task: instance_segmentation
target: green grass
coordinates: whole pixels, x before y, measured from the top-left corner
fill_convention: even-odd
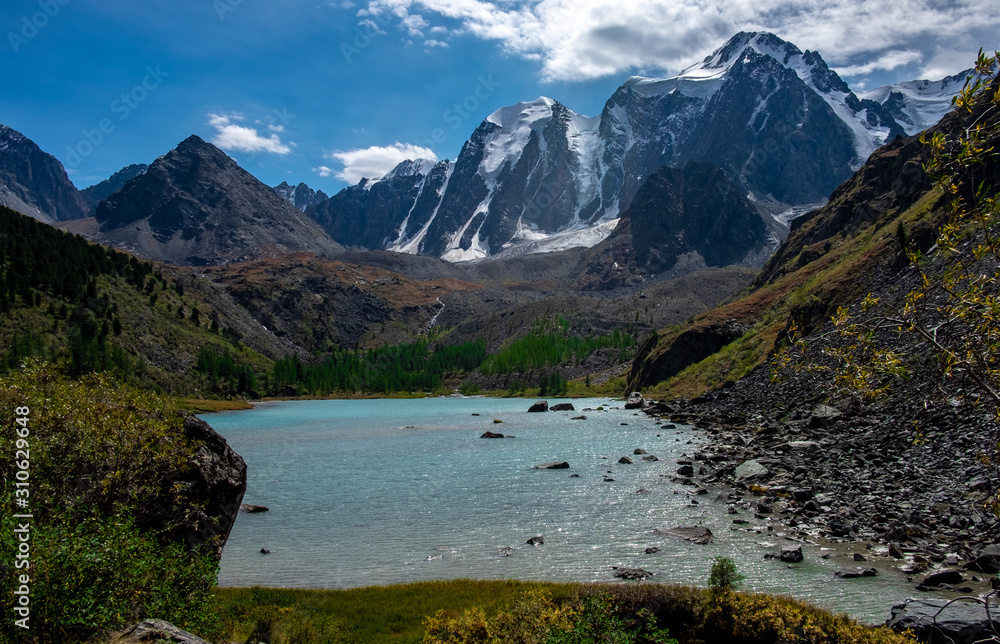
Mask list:
[[[348,642],[379,644],[416,644],[424,637],[423,619],[443,610],[456,615],[475,606],[481,607],[489,614],[514,601],[532,589],[548,591],[555,598],[572,596],[578,585],[516,581],[486,581],[461,579],[388,586],[377,586],[346,590],[311,590],[256,588],[219,588],[215,594],[216,611],[222,621],[221,630],[212,638],[216,641],[244,641],[261,621],[274,614],[278,616],[275,641],[280,641],[296,628],[302,628],[301,621],[306,620],[315,624],[333,623]]]
[[[544,636],[550,626],[578,623],[589,596],[614,609],[610,615],[633,631],[638,610],[652,608],[651,621],[639,630],[665,629],[682,644],[745,644],[786,641],[832,644],[908,644],[915,640],[884,629],[867,627],[843,615],[837,615],[790,598],[683,586],[643,583],[566,584],[514,581],[482,581],[462,579],[342,590],[302,590],[259,588],[218,588],[213,599],[220,622],[219,631],[207,635],[212,642],[259,640],[277,644],[308,643],[397,644],[509,641],[542,644],[559,640]],[[431,626],[433,633],[425,634],[425,626]],[[641,638],[635,642],[661,641]]]

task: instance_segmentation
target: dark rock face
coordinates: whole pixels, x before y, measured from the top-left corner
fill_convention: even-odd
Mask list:
[[[536,403],[532,404],[528,411],[534,413],[541,412],[545,412],[549,411],[548,402],[546,401],[537,401]]]
[[[200,507],[193,507],[179,525],[167,534],[172,538],[186,543],[189,547],[206,546],[212,549],[219,558],[238,514],[246,488],[246,465],[242,458],[231,449],[225,439],[213,430],[210,425],[192,414],[184,415],[184,430],[187,438],[199,446],[190,461],[194,469],[175,482],[187,489],[191,498],[199,501]]]
[[[96,218],[100,226],[97,240],[120,247],[145,258],[184,265],[216,265],[301,250],[331,257],[343,250],[311,220],[243,169],[219,149],[192,135],[168,154],[156,160],[147,170],[97,206]]]
[[[330,198],[322,190],[316,191],[311,188],[305,183],[301,182],[296,186],[291,186],[286,181],[273,188],[276,193],[294,206],[300,211],[305,212],[309,207],[318,205]]]
[[[723,323],[709,322],[691,327],[683,331],[663,347],[657,347],[659,333],[654,333],[639,347],[632,371],[629,375],[629,387],[636,389],[669,379],[689,366],[707,358],[743,335],[748,327],[740,323],[727,321]]]
[[[762,215],[726,173],[716,166],[701,162],[689,162],[682,168],[662,168],[649,177],[638,191],[628,212],[623,216],[628,219],[637,267],[655,273],[672,269],[680,256],[686,253],[697,253],[707,266],[714,267],[744,263],[755,264],[754,257],[764,257],[773,248],[769,232]]]
[[[504,434],[500,433],[496,433],[488,431],[482,434],[480,438],[485,438],[489,439],[498,438],[505,438]]]
[[[87,210],[83,200],[58,159],[44,152],[32,141],[18,132],[4,125],[0,125],[0,204],[46,223],[62,222],[87,217]]]
[[[549,408],[550,411],[575,411],[575,406],[571,403],[559,403],[554,405]]]
[[[423,165],[407,162],[399,167],[388,177],[380,181],[365,181],[341,191],[332,197],[307,207],[304,212],[319,224],[334,239],[349,247],[371,249],[386,248],[402,234],[416,235],[432,214],[431,196],[435,196],[444,185],[450,163],[442,162],[427,170]]]
[[[91,216],[95,214],[98,203],[123,188],[128,181],[144,173],[149,167],[145,164],[132,164],[120,170],[107,179],[80,191],[81,196],[87,208],[87,214]]]
[[[891,616],[886,622],[887,626],[897,632],[912,631],[918,640],[923,642],[936,641],[951,641],[957,644],[971,644],[975,642],[988,641],[1000,627],[1000,606],[995,605],[991,606],[992,624],[983,605],[976,603],[955,602],[945,607],[946,600],[926,600],[910,598],[892,607]]]
[[[169,642],[173,644],[209,644],[206,640],[183,630],[165,621],[158,619],[147,619],[130,627],[116,636],[112,641],[115,644],[134,644],[156,642]]]
[[[537,535],[530,538],[526,541],[526,544],[535,546],[539,545],[543,545],[545,541],[543,535]]]

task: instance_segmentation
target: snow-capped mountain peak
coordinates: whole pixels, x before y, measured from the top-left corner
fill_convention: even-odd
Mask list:
[[[805,51],[767,32],[742,32],[701,61],[672,78],[631,77],[622,84],[596,116],[580,115],[546,96],[497,109],[476,128],[454,163],[400,165],[384,178],[350,188],[330,199],[330,207],[316,215],[333,237],[345,245],[386,248],[462,261],[518,252],[518,246],[538,250],[575,243],[594,244],[609,228],[607,224],[625,214],[646,179],[663,167],[682,168],[691,162],[708,163],[724,171],[746,196],[776,212],[825,200],[878,146],[910,129],[893,117],[918,123],[946,110],[957,84],[900,86],[882,96],[873,93],[858,97],[817,52]],[[897,96],[909,98],[910,112],[891,109]],[[929,102],[926,108],[913,107],[918,97]]]
[[[969,69],[937,81],[917,80],[879,87],[859,94],[860,98],[874,101],[883,105],[910,136],[935,124],[951,109],[952,99],[963,87],[967,79],[974,76],[974,69]]]

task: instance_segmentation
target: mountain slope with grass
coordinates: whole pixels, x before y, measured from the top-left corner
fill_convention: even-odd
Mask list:
[[[930,149],[916,136],[898,138],[874,152],[865,164],[832,194],[827,204],[793,221],[788,237],[768,260],[745,293],[722,306],[697,317],[691,324],[658,331],[642,348],[631,372],[630,387],[636,389],[658,388],[661,393],[693,396],[748,374],[779,347],[794,320],[802,335],[822,325],[840,307],[857,302],[874,288],[884,287],[879,274],[898,272],[907,268],[906,250],[926,251],[933,245],[940,227],[948,220],[948,202],[922,167],[930,158]],[[976,121],[976,116],[964,111],[954,111],[928,132],[957,134]],[[684,370],[687,374],[667,383]]]
[[[998,382],[997,297],[1000,292],[1000,245],[996,238],[996,185],[1000,184],[1000,85],[995,58],[979,62],[993,80],[968,96],[923,138],[899,139],[875,152],[868,163],[834,193],[828,205],[804,218],[744,294],[684,325],[659,331],[643,343],[629,375],[629,387],[668,400],[651,407],[650,413],[703,428],[709,438],[698,484],[736,486],[724,499],[736,509],[771,508],[770,520],[787,526],[796,538],[824,538],[839,542],[873,541],[896,551],[914,571],[973,569],[1000,536],[1000,472],[997,445]],[[750,460],[762,468],[751,478],[736,468]]]

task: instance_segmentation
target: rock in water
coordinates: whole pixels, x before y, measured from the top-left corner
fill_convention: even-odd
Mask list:
[[[622,456],[618,461],[619,464],[633,464],[633,461],[629,458],[626,456]]]
[[[206,640],[182,630],[166,621],[155,619],[147,619],[130,627],[111,640],[115,644],[133,644],[155,642],[169,642],[173,644],[210,644]]]
[[[545,463],[533,466],[536,469],[566,469],[570,467],[569,462],[551,462],[549,463]]]
[[[629,395],[627,400],[625,404],[625,409],[640,409],[644,407],[645,403],[644,399],[641,393],[637,392],[633,392],[629,394]]]
[[[549,409],[547,401],[536,401],[528,410],[528,412],[547,412]]]
[[[246,513],[258,513],[270,511],[268,507],[259,505],[247,504],[244,503],[240,505],[239,511]]]
[[[679,537],[697,544],[708,544],[712,543],[713,539],[711,530],[703,526],[690,526],[686,527],[677,527],[669,529],[655,529],[653,534],[674,536]]]
[[[535,546],[544,544],[544,536],[540,535],[537,535],[530,538],[526,541],[527,544]]]
[[[634,580],[638,580],[653,576],[654,573],[645,570],[641,568],[615,568],[614,576],[618,578]]]
[[[965,577],[960,570],[946,570],[927,576],[924,580],[920,582],[919,586],[930,587],[935,587],[944,584],[954,585],[965,581]]]
[[[834,575],[839,578],[846,579],[850,579],[868,577],[873,577],[877,576],[877,570],[874,568],[870,568],[866,569],[862,569],[835,571]]]
[[[575,406],[571,403],[560,403],[555,405],[554,405],[549,408],[550,411],[575,411]]]
[[[958,644],[969,644],[982,641],[989,641],[994,634],[984,606],[977,603],[954,602],[946,607],[947,601],[932,599],[926,600],[910,598],[892,607],[890,616],[885,625],[897,632],[911,631],[919,641],[952,641]],[[992,628],[1000,631],[1000,605],[991,605]]]
[[[490,439],[495,438],[505,438],[504,434],[500,433],[496,433],[488,431],[482,434],[480,438],[486,438]]]
[[[803,555],[801,546],[797,546],[793,548],[789,547],[782,548],[780,555],[780,560],[783,562],[794,563],[803,562]]]

